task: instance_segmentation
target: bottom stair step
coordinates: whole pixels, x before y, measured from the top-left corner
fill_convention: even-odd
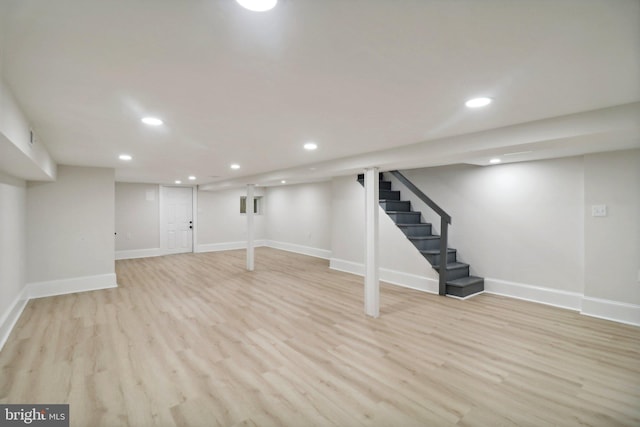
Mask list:
[[[469,271],[469,264],[456,262],[446,264],[447,276],[447,283],[454,281],[457,279],[464,278],[470,276]],[[432,265],[432,269],[433,268],[440,273],[440,265]]]
[[[467,276],[459,279],[451,280],[446,282],[446,293],[453,296],[464,297],[480,292],[484,291],[484,279],[480,277],[472,276]]]

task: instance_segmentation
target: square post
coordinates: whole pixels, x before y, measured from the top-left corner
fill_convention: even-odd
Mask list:
[[[379,230],[378,226],[379,212],[379,172],[377,167],[365,169],[365,283],[364,302],[365,314],[375,318],[379,317]]]

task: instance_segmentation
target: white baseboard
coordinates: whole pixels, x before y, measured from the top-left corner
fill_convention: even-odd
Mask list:
[[[0,319],[0,352],[21,315],[29,300],[27,296],[27,288],[25,287],[18,297],[14,301],[5,314]]]
[[[640,326],[640,305],[619,302],[610,300],[588,297],[584,297],[582,301],[582,307],[581,314],[593,317],[600,318],[630,325]]]
[[[107,274],[49,281],[28,283],[6,313],[0,319],[0,350],[1,350],[18,320],[27,304],[29,300],[44,297],[61,295],[73,293],[112,288],[117,288],[116,273]]]
[[[364,276],[364,264],[358,263],[353,262],[335,258],[331,258],[329,268],[335,270],[345,272],[361,276]]]
[[[159,248],[149,248],[147,249],[126,250],[116,251],[115,254],[115,259],[118,260],[131,259],[151,257],[162,256],[166,254]]]
[[[297,253],[314,257],[325,259],[331,259],[331,251],[329,250],[322,249],[295,244],[289,243],[270,240],[265,240],[265,246],[276,249]]]
[[[489,278],[485,278],[484,281],[485,292],[544,304],[577,311],[581,309],[583,296],[581,293],[571,292],[535,286],[513,282]]]
[[[269,247],[277,249],[325,259],[331,258],[331,251],[327,250],[284,242],[260,239],[255,241],[255,247]],[[143,249],[116,251],[115,259],[119,260],[152,257],[167,255],[167,253],[159,248],[150,248],[148,249]],[[196,246],[195,251],[197,253],[233,250],[246,249],[246,241],[238,241],[234,242],[229,242],[206,244],[200,244]]]
[[[42,282],[34,282],[27,284],[27,295],[29,299],[68,294],[73,293],[113,288],[117,287],[116,273],[110,273],[108,274],[80,277]]]
[[[197,246],[195,251],[196,253],[224,251],[231,250],[246,249],[247,245],[247,241],[239,241],[235,242],[230,242],[207,244],[201,244]],[[265,246],[265,240],[254,240],[254,247],[260,247]]]
[[[426,277],[398,271],[384,268],[380,268],[380,280],[395,285],[436,294],[438,293],[439,285],[438,280]],[[336,270],[358,275],[364,277],[364,264],[334,258],[330,258],[330,268]]]

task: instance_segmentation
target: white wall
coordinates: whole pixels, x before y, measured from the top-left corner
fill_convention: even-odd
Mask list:
[[[19,301],[24,297],[23,292],[26,285],[26,261],[27,257],[26,246],[26,187],[25,182],[0,173],[0,350],[26,302]]]
[[[471,273],[484,277],[487,291],[578,310],[584,314],[640,325],[640,149],[575,157],[482,167],[467,165],[458,165],[402,171],[407,177],[453,217],[449,245],[458,249],[458,260],[471,264]],[[332,267],[361,274],[364,256],[363,221],[364,192],[353,176],[333,179],[332,196]],[[382,214],[380,218],[381,279],[430,291],[438,276],[431,268],[421,271],[427,264],[387,216]],[[439,232],[439,218],[392,178],[394,189],[402,189],[402,199],[411,200],[414,209],[427,213],[422,220],[433,223]],[[607,204],[608,217],[595,218],[590,215],[593,204]]]
[[[299,251],[306,251],[311,254],[328,258],[330,254],[331,244],[331,218],[332,188],[331,181],[324,182],[294,185],[287,185],[267,188],[265,194],[265,204],[266,236],[270,246]]]
[[[159,185],[155,184],[121,183],[115,183],[115,229],[116,233],[115,246],[116,251],[155,249],[160,249],[159,222]]]
[[[57,181],[49,183],[29,182],[27,189],[27,220],[28,282],[46,282],[52,286],[62,282],[49,283],[55,281],[85,280],[86,287],[90,287],[92,281],[99,282],[105,285],[112,281],[115,285],[114,254],[114,198],[115,174],[113,169],[59,166]]]
[[[198,245],[196,252],[233,249],[246,247],[247,231],[247,219],[245,214],[240,214],[240,198],[247,195],[245,188],[234,189],[214,192],[206,191],[198,191],[198,206],[197,239]],[[266,236],[264,214],[254,216],[255,240],[264,240]],[[264,189],[256,187],[255,196],[264,196]]]
[[[364,249],[364,188],[356,180],[355,176],[333,178],[332,183],[332,220],[331,268],[363,275]],[[379,224],[380,266],[380,279],[384,281],[427,291],[437,292],[438,275],[428,262],[380,207]]]
[[[585,242],[585,295],[591,298],[604,299],[623,303],[640,305],[640,150],[631,150],[597,154],[585,156],[585,214],[584,218]],[[591,205],[607,205],[607,217],[592,217],[591,212]]]
[[[471,265],[471,274],[509,282],[544,287],[570,292],[583,292],[584,276],[583,197],[584,189],[583,172],[584,166],[582,156],[559,159],[488,166],[460,165],[403,171],[406,177],[452,216],[449,246],[458,249],[458,259]],[[423,203],[402,189],[402,198],[411,200],[414,207],[425,213],[431,212]],[[439,219],[427,214],[427,221],[433,222],[439,233]]]

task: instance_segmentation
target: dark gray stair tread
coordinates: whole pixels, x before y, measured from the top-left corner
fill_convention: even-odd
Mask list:
[[[421,250],[419,251],[423,254],[430,255],[438,255],[440,254],[440,250],[436,249],[431,249],[433,250]],[[457,251],[457,250],[452,248],[448,248],[447,251],[449,253],[453,253]]]
[[[447,283],[445,284],[449,286],[460,287],[464,287],[473,285],[484,281],[484,278],[475,276],[469,276],[465,277],[445,282]]]
[[[429,226],[432,224],[428,223],[397,223],[396,225],[400,227],[407,227],[424,226]]]
[[[412,211],[386,211],[386,213],[391,214],[396,214],[398,213],[405,214],[420,215],[421,213],[422,212]],[[415,225],[425,225],[423,224],[412,224]],[[406,224],[409,225],[413,225],[411,224]]]
[[[410,240],[431,240],[438,239],[441,237],[438,235],[430,235],[426,236],[411,236],[407,238]]]
[[[458,269],[465,268],[469,267],[469,264],[457,262],[453,263],[449,263],[446,265],[446,269],[449,270],[453,270]],[[439,265],[437,265],[432,268],[435,268],[437,270],[439,269]]]

